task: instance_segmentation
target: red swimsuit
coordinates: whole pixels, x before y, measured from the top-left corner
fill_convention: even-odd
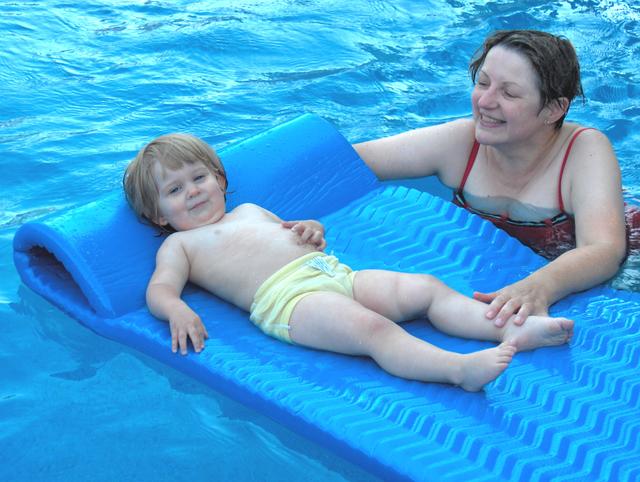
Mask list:
[[[548,259],[552,259],[569,250],[575,248],[576,244],[574,218],[564,211],[564,206],[561,193],[562,178],[567,160],[575,140],[579,134],[589,128],[581,128],[574,133],[570,141],[562,162],[557,190],[560,213],[553,217],[540,221],[521,221],[513,220],[504,215],[493,214],[481,211],[469,206],[464,197],[463,189],[476,159],[480,144],[475,141],[468,160],[466,168],[459,187],[454,193],[453,203],[492,222],[497,227],[502,229],[512,236],[518,239],[524,244],[530,247],[536,252]]]
[[[463,190],[470,172],[474,164],[480,145],[476,140],[470,154],[464,174],[459,187],[454,193],[453,203],[466,209],[490,221],[496,226],[516,238],[539,254],[549,259],[553,259],[576,246],[574,217],[564,211],[564,206],[561,193],[562,178],[567,160],[575,140],[580,133],[590,128],[581,128],[574,133],[567,148],[562,162],[558,184],[558,204],[561,212],[554,217],[539,221],[519,221],[513,220],[504,215],[499,215],[480,211],[469,206],[464,197]],[[627,254],[640,252],[640,208],[635,205],[625,205],[625,215],[627,234]]]

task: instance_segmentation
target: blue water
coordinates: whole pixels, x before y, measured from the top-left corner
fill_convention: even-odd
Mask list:
[[[601,129],[609,135],[620,160],[628,199],[640,196],[640,133],[640,6],[625,1],[363,1],[264,0],[258,1],[78,1],[3,2],[0,6],[0,186],[0,337],[0,480],[302,480],[371,480],[370,476],[347,462],[185,376],[87,330],[22,287],[12,263],[12,239],[18,225],[59,209],[84,203],[119,188],[122,171],[133,154],[151,138],[170,131],[189,131],[220,148],[307,111],[329,118],[351,141],[364,140],[470,114],[468,59],[487,33],[497,28],[537,28],[568,36],[580,55],[587,103],[573,106],[569,118]],[[638,287],[640,269],[632,264],[617,281],[621,286]]]

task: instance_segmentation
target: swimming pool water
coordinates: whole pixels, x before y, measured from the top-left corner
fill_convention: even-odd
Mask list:
[[[580,55],[587,103],[573,105],[569,118],[601,129],[609,136],[620,159],[628,199],[640,196],[640,141],[637,127],[640,123],[640,6],[622,1],[350,1],[131,1],[81,1],[3,2],[0,7],[0,160],[2,165],[0,211],[0,324],[0,447],[2,480],[251,480],[370,480],[369,474],[185,376],[87,330],[21,286],[12,264],[11,242],[18,225],[49,212],[89,201],[119,188],[123,168],[135,152],[152,137],[175,130],[198,134],[219,148],[308,111],[332,121],[353,142],[470,114],[470,82],[466,68],[470,56],[488,32],[501,28],[537,28],[568,36]],[[640,285],[640,267],[632,265],[618,281],[628,287]]]

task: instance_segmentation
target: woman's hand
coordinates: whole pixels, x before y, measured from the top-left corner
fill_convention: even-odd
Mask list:
[[[495,326],[500,327],[504,326],[509,319],[513,316],[513,323],[521,326],[529,315],[535,315],[548,316],[548,311],[550,303],[546,291],[542,285],[529,278],[526,278],[522,280],[490,293],[474,292],[474,299],[490,304],[486,313],[487,318],[494,321]]]
[[[324,227],[318,221],[310,220],[305,221],[283,221],[282,224],[283,227],[291,230],[299,236],[298,244],[309,244],[321,251],[326,247],[326,241],[324,238]]]

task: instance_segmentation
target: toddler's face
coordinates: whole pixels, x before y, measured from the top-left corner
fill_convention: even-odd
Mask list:
[[[161,226],[169,225],[178,231],[182,231],[192,229],[219,221],[225,214],[225,202],[224,193],[216,176],[202,163],[184,164],[177,170],[166,169],[157,161],[153,168],[153,175],[158,191],[158,209],[160,214],[159,219],[155,220]]]

